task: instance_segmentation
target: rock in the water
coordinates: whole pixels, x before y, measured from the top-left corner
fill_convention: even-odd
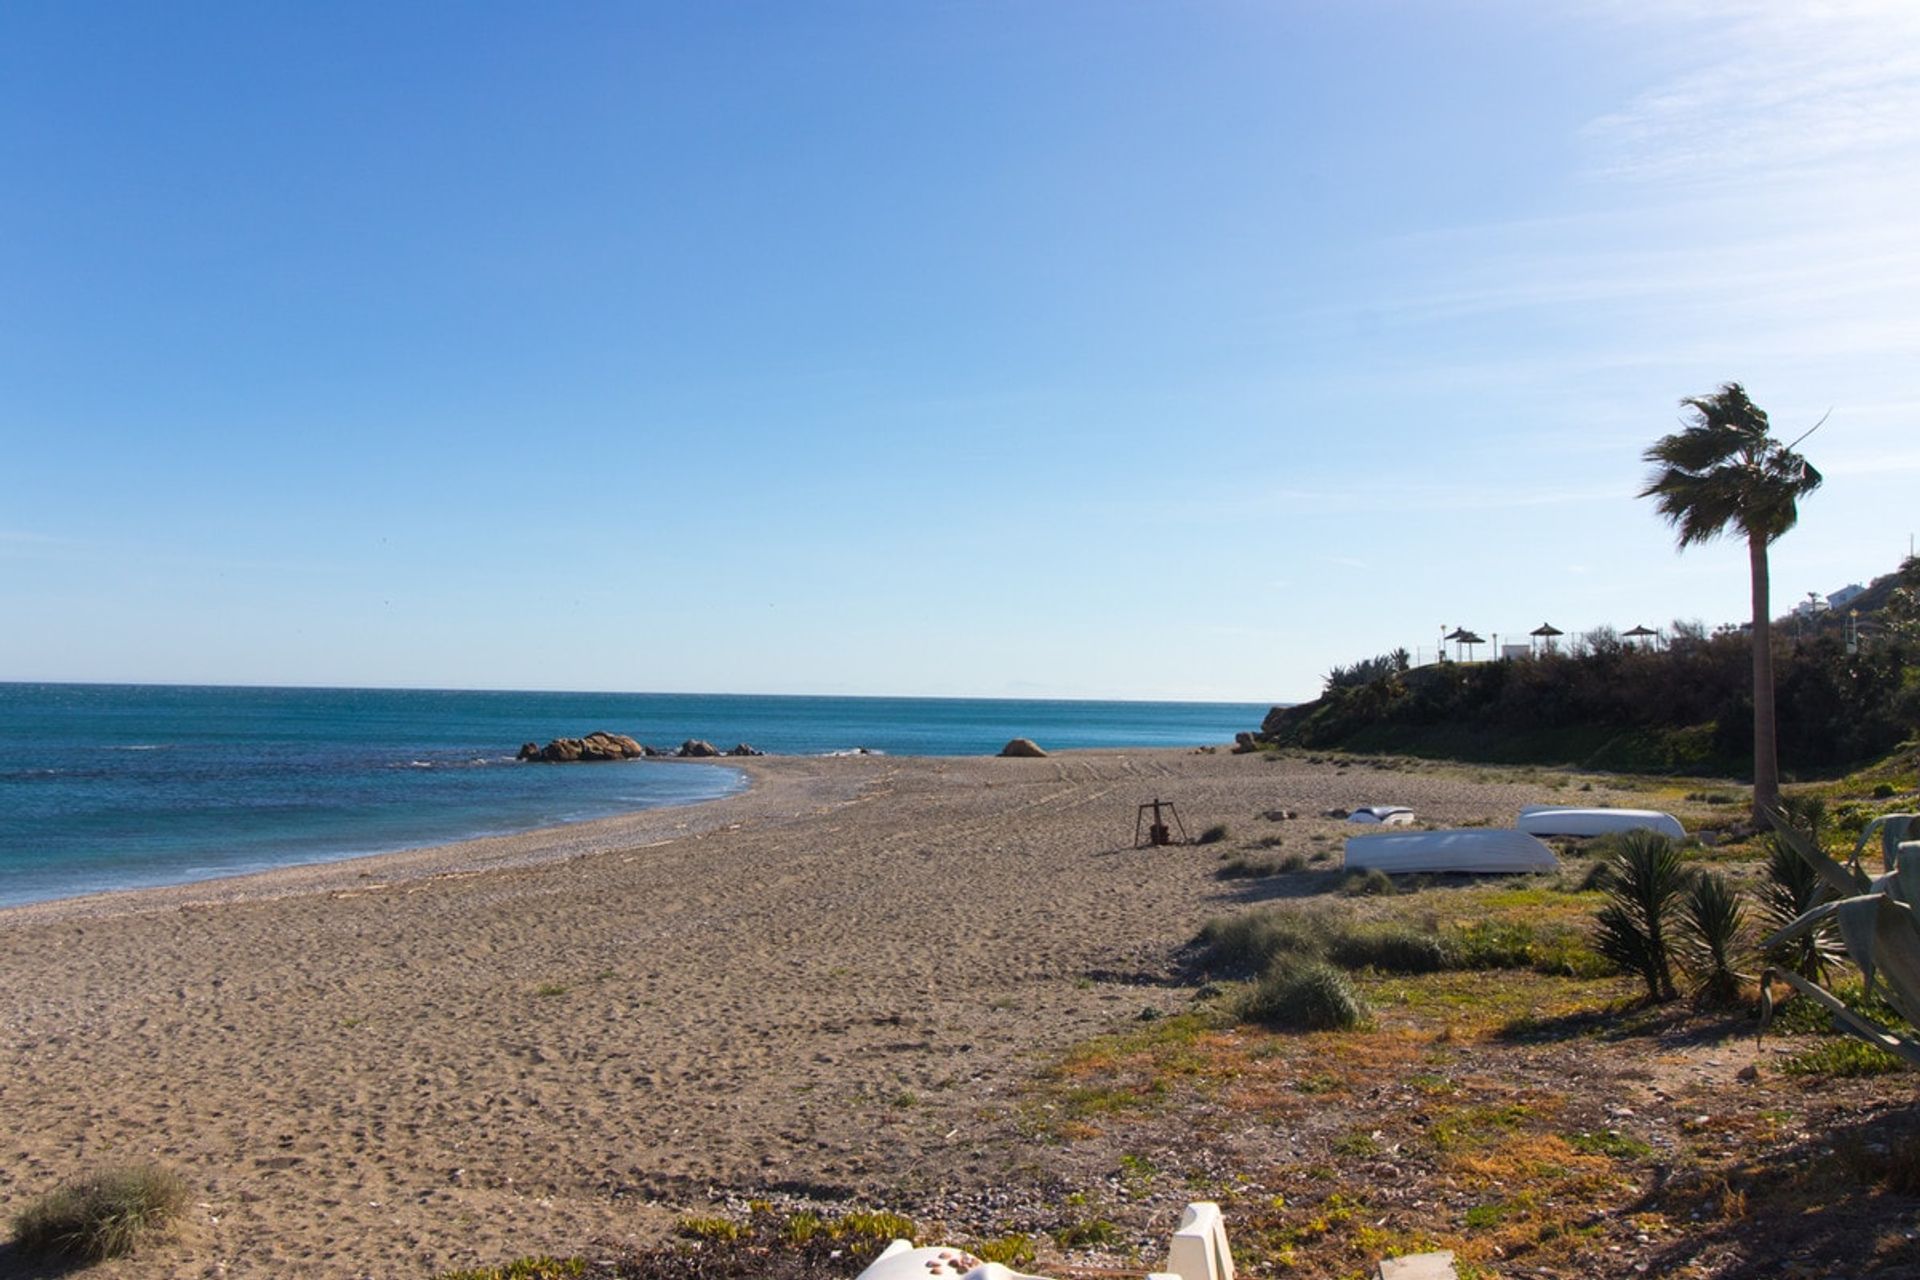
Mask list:
[[[597,731],[586,736],[582,741],[583,759],[604,760],[629,759],[641,757],[645,752],[640,744],[633,738],[604,731]]]
[[[734,757],[753,757],[762,756],[766,753],[747,744],[741,743],[730,750],[727,754]]]
[[[999,754],[1002,757],[1044,757],[1049,754],[1029,738],[1013,738],[1005,745]]]
[[[706,758],[720,756],[721,752],[712,743],[702,740],[688,739],[674,752],[676,756],[687,758]]]
[[[551,763],[634,759],[650,753],[648,749],[629,736],[597,731],[582,738],[558,738],[543,747],[531,742],[523,744],[517,757],[522,760]]]

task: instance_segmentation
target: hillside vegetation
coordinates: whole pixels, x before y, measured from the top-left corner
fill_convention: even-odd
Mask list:
[[[1752,761],[1751,663],[1747,635],[1731,628],[1709,637],[1698,627],[1678,623],[1666,649],[1631,648],[1608,628],[1579,637],[1567,650],[1522,659],[1408,668],[1403,653],[1363,661],[1330,673],[1322,696],[1312,702],[1270,711],[1262,726],[1261,738],[1278,746],[1389,752],[1503,763],[1546,763],[1621,770],[1747,775]],[[1899,573],[1880,578],[1858,602],[1859,651],[1848,653],[1845,615],[1783,619],[1775,631],[1777,711],[1782,768],[1803,774],[1840,771],[1880,756],[1920,730],[1920,562],[1909,558]]]

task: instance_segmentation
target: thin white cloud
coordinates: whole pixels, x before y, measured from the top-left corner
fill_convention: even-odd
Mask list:
[[[1708,59],[1592,121],[1585,131],[1599,175],[1651,181],[1716,182],[1755,176],[1764,178],[1908,150],[1920,142],[1920,6],[1899,0],[1882,2],[1693,5],[1683,11],[1666,2],[1644,16],[1677,18],[1703,27],[1693,45]]]

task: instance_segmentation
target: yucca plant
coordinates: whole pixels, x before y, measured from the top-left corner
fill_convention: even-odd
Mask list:
[[[1856,845],[1852,866],[1843,866],[1826,856],[1815,843],[1779,814],[1770,815],[1781,838],[1816,871],[1834,897],[1811,909],[1767,940],[1769,949],[1791,941],[1832,920],[1850,958],[1860,969],[1868,996],[1883,977],[1886,1002],[1911,1025],[1920,1025],[1920,918],[1916,918],[1914,904],[1920,900],[1920,840],[1898,841],[1887,835],[1889,826],[1905,835],[1912,827],[1912,815],[1893,815],[1870,824]],[[1770,970],[1763,977],[1763,1024],[1771,1015],[1770,980],[1775,974],[1830,1012],[1844,1030],[1895,1055],[1912,1067],[1920,1068],[1920,1037],[1892,1032],[1853,1010],[1822,987],[1790,970]],[[1885,872],[1870,878],[1858,865],[1858,854],[1874,831],[1882,833]]]
[[[1677,907],[1686,888],[1687,874],[1676,847],[1667,837],[1650,831],[1633,831],[1620,838],[1601,884],[1609,902],[1598,913],[1595,949],[1608,960],[1641,978],[1647,986],[1649,999],[1659,1001],[1676,997],[1670,954]]]
[[[1746,914],[1738,894],[1724,875],[1705,871],[1690,878],[1683,901],[1680,934],[1681,954],[1696,997],[1706,1003],[1726,1005],[1738,1002],[1744,977],[1735,966],[1745,930]]]
[[[1767,879],[1758,890],[1759,912],[1770,933],[1779,931],[1834,896],[1814,867],[1778,835],[1768,835],[1766,844],[1768,850]],[[1816,982],[1823,981],[1829,969],[1843,954],[1829,921],[1766,953],[1768,961]],[[1782,817],[1818,848],[1823,844],[1826,804],[1820,796],[1802,795],[1783,798]]]
[[[1803,916],[1834,897],[1833,890],[1814,867],[1782,837],[1774,833],[1767,838],[1767,877],[1757,890],[1759,916],[1771,934],[1783,931]],[[1817,983],[1824,981],[1828,972],[1843,954],[1830,921],[1826,921],[1765,952],[1769,962]]]

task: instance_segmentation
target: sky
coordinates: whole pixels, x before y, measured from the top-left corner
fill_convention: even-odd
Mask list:
[[[1429,658],[1443,629],[1499,634],[1747,617],[1746,552],[1733,541],[1681,553],[1647,500],[1641,450],[1680,424],[1680,399],[1738,379],[1789,440],[1827,416],[1802,449],[1828,478],[1772,553],[1775,608],[1895,569],[1920,518],[1920,5],[1699,0],[839,3],[113,3],[19,0],[0,15],[0,680],[1291,701],[1314,697],[1328,668],[1400,646]]]

